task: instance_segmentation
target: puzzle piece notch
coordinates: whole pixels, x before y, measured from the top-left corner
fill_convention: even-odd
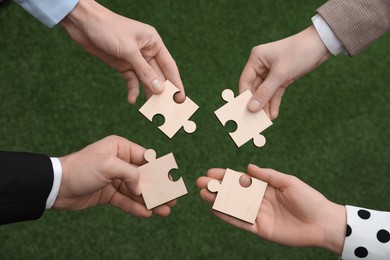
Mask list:
[[[218,192],[212,208],[216,210],[252,224],[254,224],[267,186],[267,183],[251,177],[252,182],[250,186],[246,187],[241,186],[240,179],[244,174],[227,168],[222,182],[215,180],[209,180],[207,187],[210,192]]]
[[[247,109],[247,105],[253,94],[248,90],[244,92],[235,98],[234,97],[234,92],[229,89],[225,89],[221,95],[223,100],[228,102],[214,112],[220,122],[224,125],[229,121],[234,121],[237,125],[237,130],[234,132],[229,134],[237,146],[238,147],[242,146],[243,144],[252,139],[255,146],[260,147],[265,146],[266,140],[264,136],[259,133],[263,131],[267,128],[272,125],[272,122],[263,110],[255,113],[251,112]]]
[[[139,110],[149,121],[152,121],[154,116],[158,114],[162,115],[165,119],[164,124],[158,127],[161,131],[165,133],[170,139],[183,127],[186,133],[193,133],[196,129],[196,124],[192,121],[188,119],[195,113],[199,106],[192,101],[188,96],[183,103],[176,103],[173,98],[175,94],[180,90],[168,80],[164,82],[165,89],[162,93],[158,94],[154,94]]]
[[[141,190],[147,209],[151,209],[184,195],[188,193],[182,177],[181,177],[176,181],[171,181],[169,173],[172,169],[178,169],[175,159],[172,153],[166,155],[156,159],[156,151],[149,149],[144,152],[144,159],[149,162],[137,168],[140,173],[140,179],[139,183]]]

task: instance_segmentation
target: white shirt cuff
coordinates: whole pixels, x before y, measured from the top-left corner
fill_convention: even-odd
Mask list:
[[[46,205],[46,209],[50,209],[53,205],[57,197],[59,190],[61,182],[62,176],[62,167],[60,162],[58,158],[50,157],[52,163],[54,176],[53,180],[53,184],[52,189],[47,200]]]
[[[323,19],[321,15],[317,14],[311,18],[313,24],[317,31],[321,39],[327,48],[333,55],[337,55],[341,53],[347,54],[347,51],[340,40],[337,37],[326,21]]]
[[[80,0],[13,0],[20,5],[28,12],[48,27],[51,28],[62,20],[66,15],[70,13]]]

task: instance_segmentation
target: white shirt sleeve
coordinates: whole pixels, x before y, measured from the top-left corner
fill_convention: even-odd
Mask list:
[[[326,21],[323,19],[321,15],[317,14],[311,18],[312,22],[318,33],[321,39],[327,48],[333,55],[337,55],[341,53],[347,54],[347,50],[346,49],[342,43],[337,37]]]
[[[62,20],[66,15],[70,13],[80,0],[13,0],[20,5],[28,12],[48,27],[51,28]]]
[[[54,176],[52,189],[48,197],[46,204],[46,209],[50,209],[53,205],[57,197],[59,190],[61,182],[62,176],[62,167],[60,162],[58,158],[50,157],[52,163]]]
[[[381,260],[390,259],[390,212],[385,212],[351,206],[346,206],[347,212],[347,224],[346,237],[341,259],[345,260],[356,259],[370,259]]]

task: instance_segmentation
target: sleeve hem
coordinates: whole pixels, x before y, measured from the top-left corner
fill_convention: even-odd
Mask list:
[[[53,183],[53,185],[50,193],[46,202],[46,209],[50,209],[53,205],[57,197],[59,190],[61,182],[62,176],[62,167],[60,162],[58,158],[51,157],[50,159],[52,163],[54,176]]]
[[[38,20],[44,24],[48,27],[51,28],[58,23],[67,15],[72,11],[79,1],[80,0],[62,0],[58,1],[48,0],[15,0],[17,3]]]

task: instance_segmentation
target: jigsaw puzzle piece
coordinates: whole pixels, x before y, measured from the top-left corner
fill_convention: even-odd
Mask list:
[[[168,80],[164,83],[165,89],[162,93],[153,95],[139,110],[149,121],[152,121],[154,116],[158,114],[162,115],[165,119],[164,124],[158,127],[163,132],[170,138],[171,138],[179,131],[182,126],[187,133],[193,133],[196,129],[196,124],[189,119],[196,111],[199,107],[188,97],[186,97],[185,101],[179,104],[175,102],[173,98],[175,94],[180,90]]]
[[[213,209],[253,224],[255,222],[267,185],[267,183],[252,177],[251,178],[252,182],[250,186],[246,187],[241,186],[239,180],[245,174],[227,168],[224,177],[221,183],[216,180],[209,181],[207,187],[210,192],[217,192],[216,198],[212,207]]]
[[[260,133],[272,125],[272,122],[264,111],[264,109],[256,113],[251,112],[247,109],[247,105],[253,94],[248,90],[244,92],[235,98],[234,97],[234,92],[229,89],[225,89],[222,93],[222,97],[227,103],[214,112],[217,117],[222,124],[225,125],[227,121],[235,121],[237,125],[237,130],[234,132],[229,134],[237,146],[240,147],[248,141],[252,139],[254,144],[258,147],[264,146],[266,142],[265,138]]]
[[[169,172],[173,169],[179,169],[172,153],[166,155],[156,159],[156,152],[151,149],[145,151],[144,158],[148,163],[138,167],[140,174],[140,179],[139,183],[141,190],[147,209],[151,209],[158,206],[184,195],[188,193],[182,177],[176,181],[171,181],[169,177]]]

